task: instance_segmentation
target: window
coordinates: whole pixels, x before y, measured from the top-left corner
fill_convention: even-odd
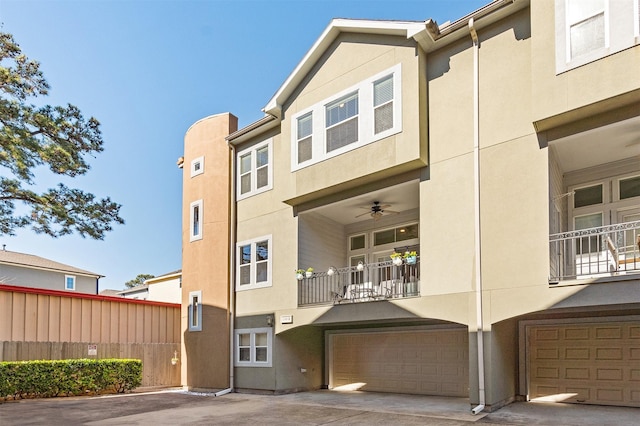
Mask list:
[[[556,74],[581,66],[640,44],[640,20],[638,0],[555,0]]]
[[[292,169],[296,170],[344,153],[362,146],[382,139],[402,131],[400,88],[401,88],[401,65],[398,64],[331,97],[315,104],[292,117],[292,153],[291,159]]]
[[[252,367],[272,367],[272,328],[257,328],[255,329],[239,329],[235,331],[236,352],[235,361],[235,366],[239,367],[243,366]]]
[[[357,250],[366,248],[366,236],[367,235],[363,234],[361,235],[350,236],[350,250]]]
[[[237,244],[237,255],[236,290],[246,290],[271,286],[271,259],[270,255],[271,245],[271,236],[266,236],[247,241],[241,242]]]
[[[622,200],[634,197],[640,196],[640,176],[637,176],[629,178],[619,180],[619,198]]]
[[[75,276],[65,275],[65,290],[75,291],[76,278]]]
[[[199,200],[194,202],[190,206],[190,241],[194,241],[202,239],[203,210],[203,200]]]
[[[312,159],[312,142],[313,124],[312,122],[313,114],[310,112],[297,119],[297,149],[298,155],[297,162],[299,164]]]
[[[189,293],[188,320],[189,322],[188,327],[189,331],[202,331],[202,291],[193,291]]]
[[[603,200],[603,185],[601,184],[591,186],[574,190],[574,208],[582,207],[599,204],[602,204]]]
[[[378,134],[393,127],[393,76],[390,75],[374,83],[374,133]]]
[[[271,165],[272,151],[272,147],[271,138],[267,141],[239,152],[238,157],[238,192],[237,197],[240,199],[263,192],[272,188],[272,169]]]
[[[201,156],[191,161],[190,174],[191,177],[194,177],[203,173],[204,173],[204,158],[205,157]]]
[[[326,152],[330,152],[337,149],[358,141],[358,93],[355,92],[326,106]]]
[[[374,232],[374,246],[379,246],[404,241],[419,239],[418,224],[411,224],[398,227]]]
[[[566,26],[568,47],[567,52],[567,61],[571,61],[572,59],[586,54],[597,49],[606,47],[606,34],[607,28],[605,17],[605,0],[567,0],[567,6]]]

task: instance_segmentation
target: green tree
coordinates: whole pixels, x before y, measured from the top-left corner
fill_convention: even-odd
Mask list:
[[[4,167],[4,172],[0,172],[0,235],[13,235],[18,228],[30,227],[36,232],[56,237],[76,232],[85,237],[103,239],[107,231],[112,231],[112,224],[124,224],[124,220],[119,216],[120,205],[111,201],[109,197],[98,200],[93,194],[67,187],[62,183],[43,192],[34,191],[35,180],[34,169],[44,166],[56,175],[74,177],[84,174],[91,168],[85,159],[104,150],[99,121],[94,118],[85,119],[78,108],[70,104],[66,106],[36,106],[30,103],[38,97],[47,95],[49,86],[39,68],[39,63],[25,56],[11,34],[0,32],[0,167]]]
[[[154,275],[146,274],[138,274],[135,278],[126,282],[125,285],[127,288],[131,288],[144,284],[144,283],[147,279],[154,278]]]

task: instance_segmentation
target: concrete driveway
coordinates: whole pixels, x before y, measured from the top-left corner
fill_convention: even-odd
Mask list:
[[[362,392],[317,391],[276,396],[241,394],[229,394],[217,397],[174,390],[152,393],[140,393],[116,396],[59,398],[20,401],[0,403],[0,425],[155,425],[316,425],[337,424],[360,425],[483,425],[572,425],[580,426],[621,425],[637,425],[640,409],[545,403],[515,403],[489,414],[471,415],[468,401],[463,398],[447,398]]]

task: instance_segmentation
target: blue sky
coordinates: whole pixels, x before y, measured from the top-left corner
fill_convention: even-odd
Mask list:
[[[51,0],[0,0],[0,20],[2,31],[12,33],[26,55],[38,61],[51,87],[50,94],[43,102],[55,105],[70,103],[79,107],[86,117],[93,116],[100,121],[106,150],[91,161],[92,169],[84,176],[70,181],[42,173],[37,180],[39,187],[48,188],[61,181],[103,197],[108,196],[122,205],[121,214],[127,224],[117,227],[100,242],[73,235],[54,239],[25,230],[12,237],[2,236],[0,242],[9,250],[37,255],[105,275],[100,281],[100,289],[122,289],[126,281],[141,273],[160,275],[181,268],[181,170],[176,167],[176,160],[182,155],[184,134],[191,124],[206,116],[228,111],[239,117],[239,126],[243,127],[262,117],[262,109],[334,17],[423,21],[431,17],[439,23],[456,20],[489,2],[473,0],[367,0],[229,1],[219,0],[73,1]]]

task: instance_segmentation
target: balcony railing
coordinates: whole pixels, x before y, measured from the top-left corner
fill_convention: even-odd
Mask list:
[[[557,282],[565,280],[613,276],[640,273],[640,221],[622,223],[550,235],[550,282]]]
[[[298,306],[313,305],[353,303],[418,296],[420,291],[419,285],[420,279],[420,262],[418,257],[415,264],[408,264],[404,262],[400,265],[395,265],[391,260],[378,263],[371,263],[357,266],[332,269],[328,272],[313,273],[311,277],[298,280]]]

